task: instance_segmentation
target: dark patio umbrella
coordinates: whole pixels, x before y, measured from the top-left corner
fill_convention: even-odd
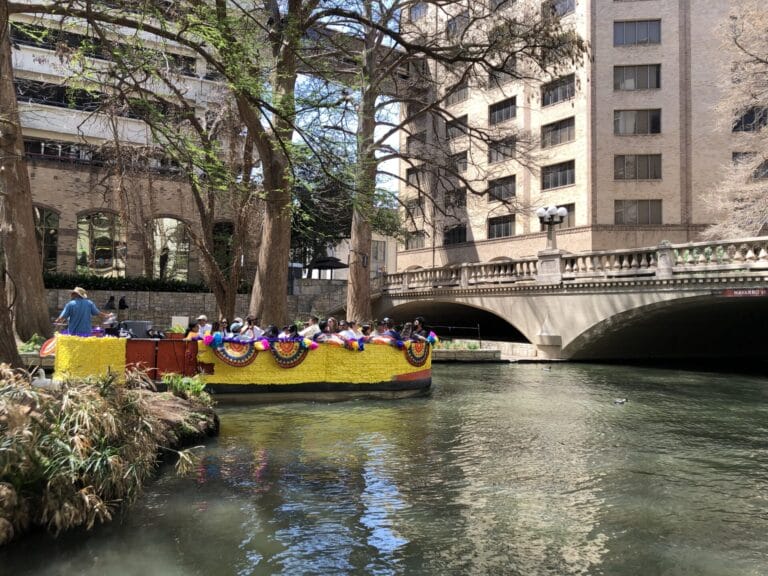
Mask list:
[[[310,272],[310,277],[312,269],[323,270],[331,270],[348,268],[349,266],[336,257],[330,256],[321,256],[314,259],[309,263],[308,268]],[[331,271],[331,278],[333,277]]]

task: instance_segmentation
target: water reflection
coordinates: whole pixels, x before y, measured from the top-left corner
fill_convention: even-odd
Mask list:
[[[609,366],[562,365],[545,372],[539,365],[437,368],[433,397],[405,401],[222,407],[222,436],[209,444],[198,468],[186,479],[163,473],[125,519],[89,534],[74,534],[58,540],[31,538],[0,554],[0,573],[25,574],[522,574],[632,574],[756,575],[768,572],[768,519],[764,478],[768,475],[766,381],[762,379]],[[42,546],[48,551],[45,558],[31,552]],[[613,404],[616,397],[628,398],[626,405]]]

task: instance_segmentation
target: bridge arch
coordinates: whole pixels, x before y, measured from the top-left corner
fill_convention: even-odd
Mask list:
[[[436,334],[445,337],[481,338],[485,340],[493,340],[526,343],[531,342],[515,325],[494,311],[471,303],[461,303],[449,300],[430,299],[411,301],[395,305],[389,305],[378,308],[376,312],[379,318],[389,316],[399,322],[409,321],[418,316],[423,316],[430,327],[434,327]]]
[[[652,303],[618,313],[591,326],[564,347],[562,353],[563,358],[575,360],[707,359],[712,360],[729,358],[762,359],[768,321],[768,298],[726,298],[715,295],[699,295]]]

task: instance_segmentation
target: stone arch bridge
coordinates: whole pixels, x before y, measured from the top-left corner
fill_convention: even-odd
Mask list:
[[[385,276],[377,291],[373,306],[376,317],[391,316],[403,321],[421,313],[433,324],[479,323],[485,339],[524,342],[534,345],[539,358],[581,360],[729,358],[763,359],[768,340],[768,237],[726,241],[672,245],[665,243],[657,247],[572,254],[556,250],[543,251],[536,257],[413,270]]]

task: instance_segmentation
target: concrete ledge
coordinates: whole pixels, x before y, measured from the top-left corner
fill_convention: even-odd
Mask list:
[[[50,356],[42,358],[40,357],[38,352],[29,352],[27,353],[20,353],[20,356],[27,369],[36,368],[41,367],[45,369],[52,369],[55,361],[55,356]]]
[[[437,349],[433,350],[432,362],[437,363],[462,362],[507,362],[501,359],[501,350],[493,349],[462,350]]]

